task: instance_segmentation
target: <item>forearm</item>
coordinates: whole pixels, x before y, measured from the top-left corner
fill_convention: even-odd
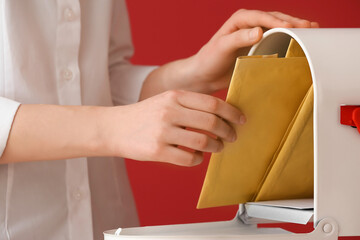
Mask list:
[[[5,151],[0,159],[0,163],[7,163],[25,161],[48,160],[52,160],[72,158],[87,156],[92,156],[107,155],[102,146],[99,125],[104,107],[70,106],[44,105],[27,105],[25,104],[20,106],[14,120]]]

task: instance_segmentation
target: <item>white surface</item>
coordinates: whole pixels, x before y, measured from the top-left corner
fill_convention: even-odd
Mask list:
[[[313,232],[305,234],[295,234],[277,229],[257,229],[255,226],[245,225],[237,220],[224,222],[204,223],[195,224],[175,225],[155,227],[149,227],[128,229],[127,233],[122,232],[119,236],[114,235],[115,230],[111,230],[104,233],[105,240],[119,240],[123,239],[142,240],[175,239],[198,240],[220,239],[233,240],[296,240],[338,240],[338,225],[333,219],[326,218],[321,221]]]
[[[264,219],[282,222],[287,222],[301,224],[306,224],[313,219],[313,209],[300,209],[285,207],[280,207],[268,205],[245,204],[246,213],[248,217]]]
[[[245,204],[248,205],[255,205],[270,206],[282,208],[286,208],[308,210],[312,210],[314,207],[314,203],[313,199],[292,199],[288,200],[279,200],[267,201],[253,202],[249,202]]]
[[[340,105],[360,105],[360,29],[273,29],[265,33],[263,40],[251,49],[250,54],[257,55],[278,53],[284,55],[291,37],[298,41],[306,55],[311,69],[314,86],[314,165],[315,169],[314,202],[315,223],[326,217],[331,217],[339,223],[340,236],[360,236],[360,222],[358,218],[360,214],[360,193],[358,185],[360,181],[360,136],[356,129],[340,124]]]
[[[313,220],[313,199],[293,199],[291,200],[279,200],[269,201],[253,202],[249,202],[239,207],[244,210],[242,210],[239,217],[247,224],[267,223],[272,222],[286,222],[302,224],[307,224],[308,222]]]

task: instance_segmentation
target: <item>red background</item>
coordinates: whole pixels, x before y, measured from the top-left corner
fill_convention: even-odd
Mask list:
[[[329,0],[325,1],[317,0],[304,0],[300,1],[288,0],[254,0],[250,1],[236,0],[153,0],[149,1],[139,0],[127,0],[130,17],[135,53],[132,62],[136,64],[155,65],[160,65],[172,60],[187,57],[197,52],[202,45],[206,43],[222,24],[232,13],[241,8],[269,11],[279,11],[310,20],[319,22],[322,27],[360,27],[360,19],[359,15],[360,1],[356,0]],[[237,210],[237,206],[235,206],[197,210],[196,205],[208,163],[208,155],[201,165],[191,168],[178,167],[166,164],[140,162],[127,160],[127,166],[130,179],[133,189],[140,219],[141,225],[151,225],[185,223],[233,219]],[[224,97],[224,92],[219,95]]]

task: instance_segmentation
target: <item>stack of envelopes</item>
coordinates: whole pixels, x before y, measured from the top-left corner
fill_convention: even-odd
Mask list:
[[[313,91],[311,75],[308,63],[304,53],[296,41],[292,39],[285,58],[280,58],[276,55],[238,58],[232,78],[226,101],[241,110],[247,116],[247,123],[242,126],[234,126],[238,137],[235,143],[226,143],[223,152],[212,154],[197,208],[202,208],[229,205],[255,201],[275,200],[301,198],[311,198],[313,194]]]

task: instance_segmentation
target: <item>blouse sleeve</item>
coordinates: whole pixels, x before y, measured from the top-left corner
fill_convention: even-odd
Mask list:
[[[155,66],[145,66],[133,65],[130,63],[130,59],[134,52],[131,38],[130,27],[126,5],[124,0],[115,0],[114,2],[111,29],[109,56],[109,66],[110,80],[112,99],[115,105],[121,105],[133,103],[138,101],[142,85],[148,74],[156,68]]]
[[[17,102],[6,98],[0,97],[0,157],[1,157],[3,153],[7,143],[9,135],[15,115],[19,106],[21,104]]]

